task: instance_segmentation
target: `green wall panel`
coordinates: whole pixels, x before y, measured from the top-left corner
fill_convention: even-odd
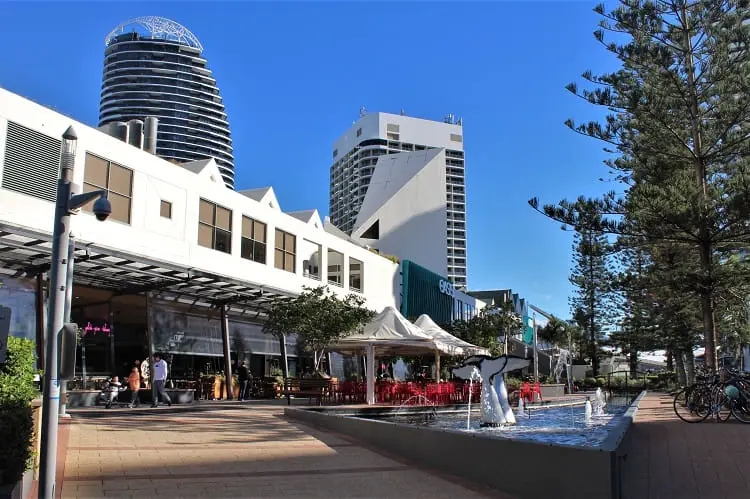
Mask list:
[[[405,259],[402,263],[402,308],[401,312],[408,320],[414,320],[422,314],[426,313],[438,324],[451,324],[452,309],[454,301],[452,297],[440,291],[440,281],[448,279]]]

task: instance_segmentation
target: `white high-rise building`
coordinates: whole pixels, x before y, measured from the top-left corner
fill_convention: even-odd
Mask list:
[[[362,113],[360,119],[335,142],[333,149],[333,164],[330,169],[330,223],[355,238],[383,252],[414,261],[448,278],[459,288],[466,289],[466,213],[465,168],[463,144],[463,126],[450,115],[442,122],[380,112]]]

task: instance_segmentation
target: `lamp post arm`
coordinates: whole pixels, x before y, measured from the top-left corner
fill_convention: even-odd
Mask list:
[[[71,196],[68,202],[68,211],[71,212],[100,197],[107,198],[107,190],[98,190]]]

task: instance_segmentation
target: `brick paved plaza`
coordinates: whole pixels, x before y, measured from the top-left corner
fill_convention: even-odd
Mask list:
[[[733,420],[723,423],[708,421],[698,424],[690,424],[680,421],[673,412],[672,397],[649,393],[642,402],[636,418],[636,424],[631,430],[632,444],[623,468],[623,494],[626,499],[741,499],[750,497],[750,425],[743,425]]]
[[[220,403],[210,406],[186,407],[174,410],[160,409],[78,411],[61,429],[58,492],[62,498],[125,497],[279,497],[478,498],[482,497],[511,498],[456,477],[439,474],[340,436],[304,426],[282,417],[283,405]],[[684,424],[673,415],[670,397],[651,393],[643,400],[623,470],[623,496],[627,499],[737,499],[750,497],[750,425],[705,422],[697,425]]]
[[[60,443],[67,446],[60,490],[62,498],[125,497],[186,497],[190,496],[231,497],[399,497],[452,498],[511,497],[447,476],[442,476],[365,447],[343,437],[318,431],[284,419],[282,405],[251,404],[240,406],[233,404],[216,410],[180,411],[142,409],[137,412],[113,410],[103,417],[94,413],[78,412],[65,427]]]

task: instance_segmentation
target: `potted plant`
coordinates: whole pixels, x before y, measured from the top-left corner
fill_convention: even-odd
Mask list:
[[[268,375],[264,378],[264,394],[266,398],[279,398],[283,389],[284,383],[283,371],[278,367],[274,366],[269,369]]]
[[[33,421],[31,401],[37,394],[34,384],[34,343],[25,339],[8,337],[6,360],[0,367],[0,443],[0,498],[11,498],[24,477],[24,473],[33,466]],[[25,497],[29,491],[20,490],[20,496]]]

